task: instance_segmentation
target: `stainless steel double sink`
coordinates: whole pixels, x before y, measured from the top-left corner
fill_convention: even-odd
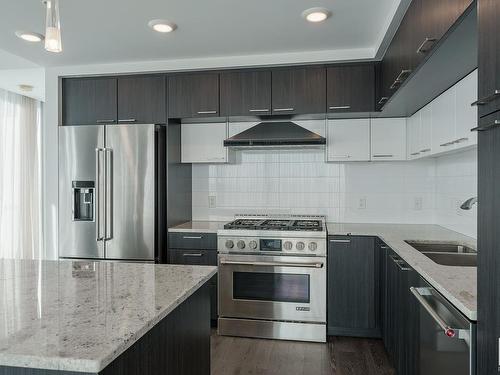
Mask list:
[[[477,267],[477,251],[465,245],[453,243],[439,243],[423,242],[407,240],[408,241],[404,241],[436,263],[441,265],[450,266],[473,267]]]

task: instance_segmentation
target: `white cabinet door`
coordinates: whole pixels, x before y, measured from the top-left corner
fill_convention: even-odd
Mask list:
[[[451,87],[432,102],[432,148],[433,154],[437,154],[449,151],[454,150],[457,145],[453,142],[456,140],[455,135],[455,87]]]
[[[456,94],[455,98],[456,102],[456,122],[455,137],[456,147],[459,148],[473,146],[477,144],[477,132],[471,132],[470,129],[476,127],[478,117],[477,106],[471,106],[471,103],[477,100],[477,94],[478,80],[477,69],[456,84]]]
[[[419,156],[422,157],[428,156],[432,154],[433,145],[432,144],[433,115],[433,107],[431,103],[424,107],[420,111],[420,120],[419,137],[418,148]]]
[[[343,119],[341,120],[328,120],[327,129],[327,161],[370,161],[370,119]]]
[[[420,157],[420,139],[421,117],[421,111],[418,111],[408,119],[407,124],[407,154],[408,152],[407,158],[410,160],[416,159]]]
[[[183,123],[181,126],[181,159],[183,163],[222,163],[227,162],[227,150],[222,143],[227,138],[227,123]]]
[[[371,160],[374,161],[399,160],[406,160],[406,118],[379,118],[371,120]]]

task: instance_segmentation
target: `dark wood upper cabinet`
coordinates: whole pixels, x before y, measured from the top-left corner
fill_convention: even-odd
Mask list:
[[[150,123],[159,124],[166,123],[166,92],[165,76],[134,76],[132,77],[122,77],[118,78],[118,123]]]
[[[479,38],[478,61],[478,106],[479,116],[482,117],[494,112],[500,110],[500,25],[498,21],[500,16],[500,2],[495,0],[478,0],[478,30]]]
[[[111,124],[116,123],[117,119],[117,78],[65,78],[62,82],[62,125],[80,125]]]
[[[311,67],[307,68],[293,68],[272,70],[272,113],[277,115],[296,114],[305,114],[324,113],[326,105],[326,69],[322,67]]]
[[[168,116],[172,118],[213,117],[220,117],[219,102],[219,73],[195,73],[191,74],[181,74],[168,77]]]
[[[380,337],[379,284],[379,249],[375,247],[375,239],[371,237],[345,236],[330,236],[329,240],[328,253],[328,324],[328,335],[337,335],[371,337]],[[353,275],[356,275],[356,281],[353,283]]]
[[[421,66],[441,39],[455,23],[471,4],[473,0],[412,0],[402,21],[382,60],[379,96],[376,100],[381,105],[385,104],[411,74]]]
[[[332,113],[341,112],[369,112],[375,110],[375,99],[374,95],[375,91],[375,69],[373,64],[364,64],[360,65],[352,65],[329,67],[327,70],[327,111]]]
[[[226,116],[266,115],[271,113],[271,71],[244,71],[242,72],[223,72],[220,76],[220,85],[221,115]]]

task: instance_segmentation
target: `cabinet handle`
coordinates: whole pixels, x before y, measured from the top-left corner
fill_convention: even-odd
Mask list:
[[[389,98],[390,97],[381,97],[381,98],[378,102],[379,106],[380,105],[386,102]]]
[[[291,107],[292,108],[275,108],[273,111],[277,112],[292,111],[295,109]]]
[[[415,152],[410,154],[411,156],[415,156],[420,154],[420,152]]]
[[[332,155],[332,158],[337,158],[339,159],[348,158],[352,157],[349,155]]]
[[[496,99],[500,96],[500,89],[496,89],[493,94],[486,97],[484,97],[472,103],[471,102],[471,106],[480,106],[485,105],[492,101]]]
[[[405,78],[403,77],[407,74],[410,74],[412,71],[408,69],[404,69],[406,70],[402,70],[393,83],[390,87],[390,89],[395,89],[397,85],[401,84],[404,80]]]
[[[429,148],[425,148],[427,149],[420,150],[419,153],[424,153],[429,152],[432,150]]]
[[[408,267],[405,266],[406,263],[405,263],[401,260],[395,262],[398,267],[401,271],[411,271],[412,269]]]
[[[183,236],[183,239],[202,239],[202,236]]]
[[[426,44],[431,42],[433,43],[438,39],[434,38],[428,38],[428,37],[424,39],[424,40],[418,48],[416,52],[417,53],[424,53],[428,52],[428,49],[424,49],[424,48]]]
[[[118,122],[121,123],[136,122],[138,121],[134,118],[130,118],[128,119],[119,119]]]
[[[377,158],[383,158],[394,157],[394,155],[392,154],[376,154],[372,155],[372,157]]]
[[[500,125],[500,120],[495,120],[494,122],[488,125],[479,127],[474,127],[476,128],[471,129],[471,131],[485,131],[497,126]]]
[[[470,138],[466,137],[462,137],[464,138],[460,138],[454,141],[453,143],[457,144],[468,140]]]
[[[350,105],[346,105],[342,106],[330,106],[329,109],[332,110],[348,109],[352,108],[351,107]]]
[[[269,112],[269,109],[250,109],[249,112],[255,113],[262,112]]]
[[[183,256],[186,257],[201,257],[204,255],[201,253],[184,253]]]
[[[335,243],[349,243],[352,241],[348,239],[333,239],[331,240],[330,241],[330,242]]]
[[[117,122],[113,119],[104,119],[100,120],[96,120],[96,123],[101,124],[106,124],[113,123]]]
[[[449,142],[445,142],[447,143],[440,144],[440,147],[446,147],[454,144],[455,142],[456,141],[451,141]]]
[[[210,110],[206,111],[198,111],[197,114],[215,114],[218,112],[215,110]]]

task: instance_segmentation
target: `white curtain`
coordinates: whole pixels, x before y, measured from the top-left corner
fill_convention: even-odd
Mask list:
[[[41,257],[41,233],[40,229],[41,199],[41,149],[40,145],[41,123],[41,103],[33,99],[0,89],[0,258],[13,258],[36,259]]]

